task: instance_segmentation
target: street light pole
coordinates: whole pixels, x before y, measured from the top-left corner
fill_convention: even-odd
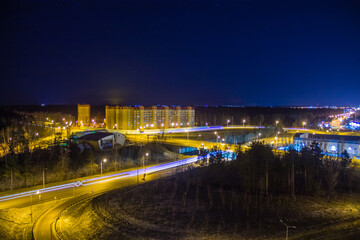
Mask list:
[[[31,218],[31,224],[33,221],[32,208],[32,200],[33,192],[31,195],[31,214],[30,212]]]
[[[284,221],[280,220],[280,221],[286,228],[286,240],[288,240],[288,232],[289,228],[297,229],[296,228],[296,226],[291,226],[287,225]]]
[[[245,123],[245,121],[247,120],[243,119],[243,128]]]
[[[145,164],[145,160],[147,160],[147,158],[149,154],[150,153],[146,153],[145,156],[143,163],[144,173],[143,181],[145,181],[146,171]]]
[[[101,176],[103,173],[102,167],[103,169],[102,165],[103,167],[103,161],[104,163],[108,160],[106,158],[102,160],[101,163]]]
[[[32,209],[33,201],[33,194],[32,192],[30,196],[31,198],[31,214],[30,212],[31,218],[31,224],[33,221],[33,213]],[[37,191],[36,194],[39,194],[41,192]]]
[[[227,120],[227,128],[228,126],[228,125],[230,121],[231,120]]]
[[[45,188],[45,169],[43,167],[43,188]]]
[[[139,167],[137,170],[137,184],[139,184]]]

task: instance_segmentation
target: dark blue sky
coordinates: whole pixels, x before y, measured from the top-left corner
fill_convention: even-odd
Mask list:
[[[252,0],[242,1],[172,1],[168,0],[160,1],[55,1],[1,1],[0,6],[1,31],[0,72],[1,85],[0,104],[66,104],[77,103],[106,104],[225,104],[248,105],[339,105],[360,103],[360,1],[317,1],[313,0],[285,1]]]

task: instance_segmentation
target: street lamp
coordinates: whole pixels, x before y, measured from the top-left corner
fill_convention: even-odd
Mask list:
[[[33,213],[32,209],[33,199],[33,194],[35,193],[31,193],[30,198],[31,196],[31,214],[30,212],[31,220],[31,224],[33,221]],[[40,192],[41,191],[37,191],[36,194],[39,194]]]
[[[103,162],[106,163],[107,159],[105,157],[101,162],[101,176],[103,171],[102,170],[103,166],[102,168],[103,165]]]
[[[144,171],[144,175],[142,180],[145,181],[146,172],[145,163],[145,157],[147,161],[147,157],[149,156],[149,153],[146,153],[145,156],[143,163]]]
[[[288,240],[288,229],[291,228],[296,229],[296,226],[291,226],[287,225],[284,221],[280,220],[280,221],[286,228],[286,240]]]
[[[247,120],[243,119],[243,128],[245,123],[245,121]]]
[[[278,119],[277,121],[276,119],[276,126],[279,122]]]
[[[228,118],[227,123],[227,128],[230,121]]]
[[[45,170],[46,170],[48,169],[44,167],[42,172],[43,182],[43,188],[45,188]]]
[[[303,125],[304,130],[305,128],[306,122],[304,120]]]

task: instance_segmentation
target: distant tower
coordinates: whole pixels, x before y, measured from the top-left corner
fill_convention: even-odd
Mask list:
[[[78,104],[78,126],[89,126],[90,124],[90,105],[88,104],[84,105]]]

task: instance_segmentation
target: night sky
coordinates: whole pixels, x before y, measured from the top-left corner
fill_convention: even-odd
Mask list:
[[[169,1],[118,1],[1,1],[0,6],[0,48],[0,73],[1,85],[0,104],[74,104],[79,103],[102,104],[175,104],[188,105],[209,104],[256,105],[260,106],[297,105],[340,105],[360,103],[360,1],[317,1],[313,0],[285,1],[240,1]]]

